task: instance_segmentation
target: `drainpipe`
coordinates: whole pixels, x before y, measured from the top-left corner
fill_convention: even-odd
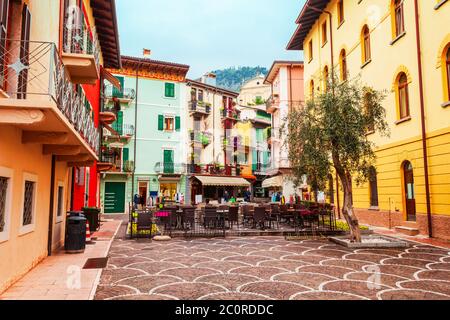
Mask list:
[[[134,203],[135,183],[135,175],[137,160],[136,162],[137,148],[137,131],[138,109],[138,100],[139,78],[139,72],[140,66],[138,62],[136,70],[136,90],[135,105],[134,138],[134,163],[132,173],[132,188],[131,199],[132,205],[134,208]],[[130,233],[131,239],[133,236],[133,219],[132,212],[129,213],[131,225],[130,229]]]
[[[47,248],[48,256],[52,255],[53,230],[53,226],[54,206],[54,201],[55,193],[54,195],[55,183],[56,156],[52,154],[51,167],[51,172],[50,191],[50,195],[49,202],[50,200],[49,211],[49,218],[48,235],[48,239]]]
[[[422,140],[422,144],[424,164],[424,173],[425,179],[426,199],[427,212],[428,224],[428,233],[430,238],[434,237],[433,236],[432,220],[431,205],[431,201],[429,181],[428,160],[427,142],[426,127],[426,120],[424,100],[423,80],[422,67],[421,47],[419,17],[419,12],[418,1],[414,0],[415,10],[416,39],[417,47],[417,52],[418,68],[419,82],[420,104],[421,118]]]

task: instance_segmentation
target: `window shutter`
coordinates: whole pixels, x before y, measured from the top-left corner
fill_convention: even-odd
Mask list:
[[[121,111],[120,110],[117,114],[117,120],[113,123],[112,127],[121,137],[123,134],[123,112]]]
[[[29,49],[30,32],[31,24],[31,13],[29,10],[27,5],[23,5],[22,20],[21,41],[22,39],[20,50],[20,58],[21,62],[25,65],[29,65],[29,54],[30,56]],[[28,78],[28,69],[24,69],[24,70],[20,72],[18,82],[18,99],[26,99],[26,95]]]
[[[121,86],[121,90],[119,90],[115,87],[113,87],[113,97],[122,98],[123,98],[124,86],[124,77],[116,76],[116,77],[119,81]]]
[[[158,115],[158,129],[159,131],[163,131],[164,129],[164,116],[162,115]]]
[[[253,172],[257,171],[258,159],[257,150],[253,150],[252,153],[252,170]]]
[[[172,83],[165,83],[165,97],[175,97],[175,85]]]
[[[176,131],[180,131],[181,127],[181,120],[179,116],[178,115],[175,119],[175,127]]]
[[[124,163],[129,160],[129,148],[123,148],[122,153],[123,151],[123,161]]]

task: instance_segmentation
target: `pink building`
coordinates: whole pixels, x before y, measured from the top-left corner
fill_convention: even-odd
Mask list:
[[[285,144],[286,134],[279,132],[285,122],[290,111],[294,108],[302,107],[305,100],[304,95],[304,66],[302,61],[275,61],[272,66],[265,80],[265,84],[271,84],[272,95],[267,104],[267,110],[272,116],[272,135],[269,141],[271,146],[272,162],[272,167],[268,174],[272,177],[263,181],[263,188],[270,189],[283,192],[288,200],[290,195],[299,194],[301,190],[296,190],[290,178],[291,170],[289,159],[289,149]]]

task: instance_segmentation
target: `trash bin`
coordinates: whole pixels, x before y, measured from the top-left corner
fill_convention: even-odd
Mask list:
[[[83,212],[68,212],[69,216],[67,219],[66,233],[65,238],[65,251],[68,253],[82,253],[85,251],[86,243],[86,219],[83,214]]]
[[[99,223],[99,216],[101,211],[99,208],[91,207],[86,207],[82,209],[83,211],[83,213],[89,222],[90,230],[92,232],[94,232],[98,230],[100,226]]]

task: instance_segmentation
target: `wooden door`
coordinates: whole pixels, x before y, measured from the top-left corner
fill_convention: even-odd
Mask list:
[[[416,221],[416,206],[415,193],[414,174],[412,165],[410,162],[406,162],[403,169],[404,171],[404,180],[405,200],[407,217],[407,221]]]

